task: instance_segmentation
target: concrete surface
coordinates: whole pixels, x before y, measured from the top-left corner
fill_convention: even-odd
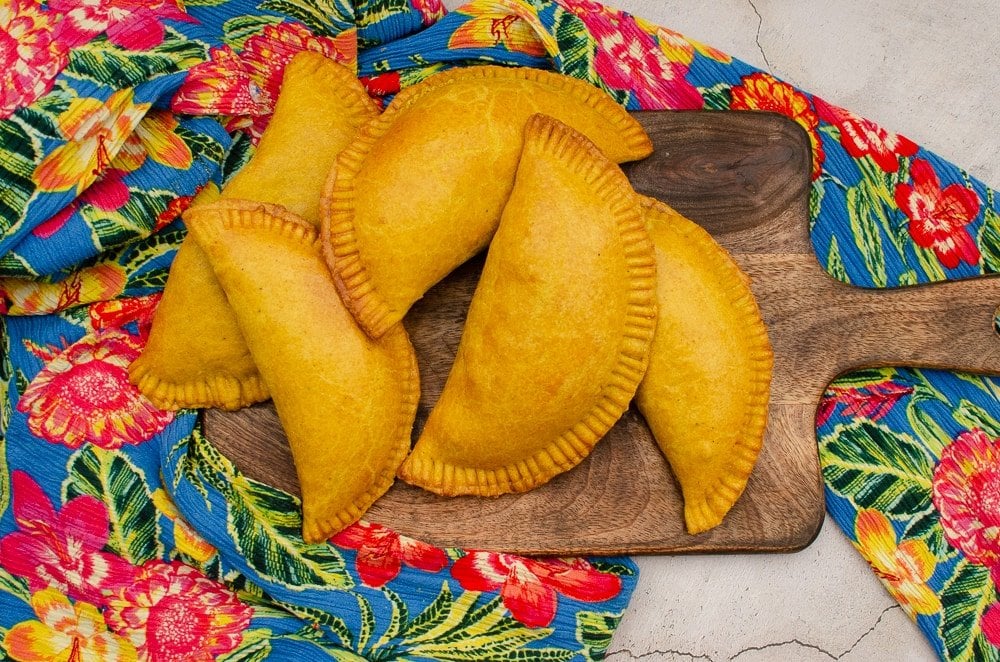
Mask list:
[[[995,186],[1000,186],[1000,48],[1000,3],[995,0],[957,0],[948,4],[930,0],[839,0],[830,3],[824,0],[607,0],[610,4],[703,41],[907,136]],[[808,549],[793,555],[748,555],[639,558],[642,580],[607,656],[610,661],[680,662],[689,660],[757,662],[842,660],[848,662],[919,662],[937,659],[919,631],[887,593],[829,518],[817,540]],[[463,3],[444,0],[451,9]]]

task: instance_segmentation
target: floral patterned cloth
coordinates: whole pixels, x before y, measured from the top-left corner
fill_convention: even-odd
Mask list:
[[[387,104],[398,90],[445,68],[484,62],[550,68],[590,81],[630,109],[766,109],[786,114],[805,128],[814,147],[810,227],[817,256],[834,278],[865,287],[907,285],[994,273],[1000,260],[1000,209],[992,190],[909,140],[679,34],[588,0],[477,0],[447,15],[435,0],[6,0],[0,11],[0,383],[0,650],[14,659],[359,659],[600,660],[638,578],[629,559],[542,559],[434,547],[364,521],[318,546],[302,543],[297,500],[244,477],[206,441],[198,411],[160,412],[128,384],[126,366],[141,352],[170,262],[186,231],[177,217],[207,182],[223,183],[249,159],[271,113],[284,65],[298,50],[315,50],[355,68],[372,95]],[[833,514],[946,659],[996,659],[997,632],[997,394],[994,382],[967,376],[901,370],[834,383],[820,411],[821,451]]]
[[[829,511],[890,592],[917,623],[943,660],[1000,660],[1000,484],[1000,378],[930,370],[887,368],[857,371],[835,380],[824,394],[816,421]]]

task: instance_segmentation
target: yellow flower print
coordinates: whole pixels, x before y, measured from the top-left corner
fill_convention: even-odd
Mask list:
[[[545,56],[547,52],[558,53],[558,47],[553,36],[547,32],[541,23],[534,9],[521,0],[480,0],[455,11],[473,17],[456,30],[449,39],[448,47],[452,49],[475,48],[490,48],[502,45],[509,51],[518,52],[537,57]]]
[[[126,274],[124,268],[114,263],[101,263],[91,267],[79,270],[60,282],[46,282],[15,278],[0,278],[0,297],[8,308],[7,313],[11,315],[28,315],[49,314],[77,305],[113,299],[122,293],[126,284]]]
[[[125,143],[137,142],[146,154],[156,162],[176,169],[185,170],[191,167],[193,157],[189,146],[175,133],[179,123],[172,113],[166,110],[158,109],[149,112],[136,127],[134,132]]]
[[[31,604],[39,620],[27,621],[17,624],[10,629],[3,640],[3,647],[13,659],[23,662],[75,661],[88,660],[95,662],[128,662],[137,660],[137,651],[130,641],[108,631],[103,615],[94,605],[84,602],[71,603],[68,598],[55,589],[50,588],[34,593],[31,598]]]
[[[159,488],[152,493],[152,499],[155,507],[174,523],[174,542],[178,550],[200,563],[204,563],[216,553],[216,549],[197,534],[183,518],[170,498],[162,488]]]
[[[134,103],[132,90],[120,90],[115,92],[104,102],[94,98],[84,97],[75,98],[57,120],[59,130],[66,139],[65,143],[57,147],[40,162],[33,174],[33,180],[42,191],[62,191],[75,187],[77,193],[81,192],[95,180],[109,165],[112,159],[150,107],[150,103]]]
[[[899,543],[890,522],[881,512],[872,509],[860,510],[855,523],[856,540],[855,545],[890,592],[912,619],[918,614],[933,614],[941,610],[942,606],[939,597],[926,583],[933,574],[936,567],[936,559],[923,540],[908,539]]]

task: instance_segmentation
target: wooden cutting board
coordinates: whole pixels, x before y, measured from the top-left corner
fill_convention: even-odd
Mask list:
[[[654,155],[624,168],[637,191],[662,199],[709,230],[750,276],[776,356],[764,448],[744,494],[719,528],[693,537],[684,531],[681,498],[676,484],[641,415],[630,409],[582,464],[532,492],[491,499],[474,497],[442,498],[399,482],[371,508],[365,519],[391,526],[403,534],[439,545],[539,554],[680,553],[684,552],[793,551],[807,546],[817,535],[825,514],[814,427],[815,408],[826,385],[838,374],[860,365],[893,364],[948,367],[995,373],[1000,365],[1000,344],[992,329],[992,315],[1000,296],[1000,281],[982,279],[889,291],[865,291],[833,281],[812,255],[807,218],[810,163],[809,140],[799,126],[779,115],[760,113],[686,112],[635,113],[654,141]],[[478,259],[458,270],[419,301],[405,321],[420,363],[422,393],[414,439],[447,378],[482,261]],[[208,412],[208,438],[248,476],[298,495],[298,487],[287,444],[272,406],[268,402],[236,413]]]

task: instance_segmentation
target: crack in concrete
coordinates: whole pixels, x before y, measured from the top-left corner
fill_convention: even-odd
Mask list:
[[[839,660],[850,654],[862,641],[876,630],[882,621],[885,615],[890,611],[900,609],[900,605],[896,604],[885,608],[879,615],[876,621],[868,630],[863,633],[842,653],[836,655],[817,645],[808,643],[795,639],[783,642],[778,642],[758,647],[749,647],[740,651],[730,658],[730,661],[735,660],[744,653],[760,651],[768,649],[792,644],[816,651],[828,657],[832,660]]]
[[[793,645],[816,651],[828,657],[832,660],[839,660],[850,654],[862,641],[876,630],[888,612],[900,609],[900,605],[896,604],[885,608],[879,615],[876,621],[868,630],[863,633],[843,652],[838,655],[830,652],[820,646],[801,641],[797,639],[744,648],[729,658],[729,662],[735,660],[746,653],[755,652],[786,646]],[[627,655],[629,660],[638,660],[654,656],[664,656],[668,655],[681,656],[695,660],[704,660],[708,662],[715,662],[713,658],[706,654],[696,654],[684,651],[669,649],[659,649],[637,654],[629,649],[620,649],[607,653],[606,660],[612,660],[620,654]]]
[[[747,0],[758,18],[758,24],[755,37],[755,41],[759,51],[761,54],[769,72],[773,73],[771,65],[761,43],[760,38],[762,28],[763,18],[761,14],[753,0]]]
[[[605,659],[611,660],[620,653],[627,655],[630,660],[637,660],[653,656],[661,656],[668,655],[681,656],[695,660],[704,660],[708,662],[716,662],[709,655],[701,654],[696,654],[684,651],[669,649],[658,649],[639,654],[634,653],[629,649],[622,649],[608,653]]]

